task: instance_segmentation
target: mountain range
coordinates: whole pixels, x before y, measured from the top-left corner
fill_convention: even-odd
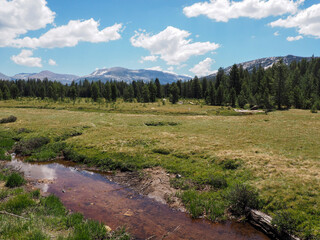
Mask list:
[[[236,64],[238,65],[238,68],[241,64],[245,70],[246,69],[250,72],[252,72],[254,68],[258,69],[259,67],[260,66],[265,69],[272,67],[273,64],[278,62],[281,58],[282,59],[284,64],[289,65],[294,61],[299,62],[303,59],[306,59],[307,61],[311,60],[311,57],[302,57],[290,55],[286,55],[288,56],[284,56],[272,57],[262,58],[245,62],[240,63]],[[232,67],[233,66],[229,66],[229,67],[224,68],[225,73],[229,73]],[[217,73],[215,73],[208,76],[206,77],[209,79],[215,77]]]
[[[88,75],[82,77],[77,80],[78,81],[86,79],[90,81],[95,81],[100,80],[104,82],[111,80],[121,81],[128,82],[140,80],[146,81],[150,81],[151,79],[155,80],[157,77],[161,82],[162,84],[174,82],[180,80],[188,80],[192,77],[184,75],[178,75],[173,73],[155,70],[145,69],[133,70],[120,67],[109,68],[99,69]]]
[[[20,73],[10,77],[0,73],[0,79],[6,80],[27,79],[42,79],[47,78],[51,80],[59,81],[64,84],[68,84],[74,81],[78,82],[82,80],[86,79],[90,81],[96,81],[100,80],[104,82],[111,80],[129,82],[140,80],[147,81],[158,78],[162,84],[170,83],[174,82],[178,80],[182,80],[182,81],[191,79],[190,76],[183,75],[179,75],[169,72],[147,69],[132,70],[130,69],[119,67],[115,67],[109,68],[98,69],[91,73],[91,74],[80,77],[75,75],[67,74],[59,74],[48,71],[43,71],[39,73]],[[282,57],[272,57],[262,58],[237,64],[238,66],[242,65],[244,69],[247,69],[250,73],[254,68],[258,68],[260,66],[266,69],[270,67],[275,63],[282,59],[285,64],[289,65],[291,62],[295,61],[299,62],[303,59],[311,60],[311,57],[302,57],[290,55]],[[232,66],[224,68],[224,69],[227,74],[230,71]],[[215,77],[216,73],[207,76],[208,79]]]

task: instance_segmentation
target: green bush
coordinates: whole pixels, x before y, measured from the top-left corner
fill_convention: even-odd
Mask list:
[[[290,234],[292,234],[297,230],[298,226],[301,222],[298,215],[296,214],[291,210],[281,210],[283,211],[278,211],[272,220],[272,223],[282,235],[283,234],[286,232]]]
[[[12,115],[10,116],[9,117],[0,119],[0,124],[14,122],[18,119],[14,116]]]
[[[26,156],[26,155],[30,155],[33,151],[49,143],[50,141],[50,139],[46,137],[34,137],[36,138],[32,138],[25,140],[23,140],[19,142],[15,145],[13,149],[15,153]]]
[[[230,209],[232,213],[239,216],[242,215],[246,214],[247,210],[247,208],[258,209],[259,207],[259,202],[258,193],[254,190],[247,186],[243,184],[237,184],[231,188],[226,197],[229,202],[230,205]]]
[[[239,160],[231,159],[227,159],[223,161],[222,160],[221,164],[224,169],[233,170],[237,169],[240,165]]]
[[[15,197],[8,200],[5,205],[5,209],[9,212],[16,213],[14,214],[19,214],[25,209],[29,207],[34,205],[35,203],[30,197],[28,194],[22,194],[15,196]]]
[[[13,188],[18,187],[24,184],[25,182],[24,178],[19,174],[17,173],[14,173],[10,174],[6,182],[5,186],[11,188]]]
[[[162,148],[156,148],[152,150],[154,153],[158,153],[164,155],[168,155],[172,152],[170,150]]]
[[[150,126],[176,126],[180,124],[181,123],[173,122],[162,121],[154,122],[156,121],[152,121],[150,122],[146,122],[145,125]]]
[[[41,199],[41,203],[44,207],[44,210],[46,214],[57,216],[62,216],[65,214],[66,210],[64,206],[58,197],[54,195],[51,195],[43,199]]]
[[[213,175],[209,176],[209,178],[206,183],[212,186],[217,189],[222,189],[227,187],[228,185],[226,180],[224,176],[220,175]]]

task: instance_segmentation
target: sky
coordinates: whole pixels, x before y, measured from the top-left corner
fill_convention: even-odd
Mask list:
[[[48,70],[57,73],[74,74],[80,76],[87,75],[100,68],[121,67],[133,69],[153,69],[191,76],[204,76],[212,73],[220,67],[226,67],[233,64],[265,57],[293,55],[308,57],[313,55],[320,56],[320,0],[154,0],[0,0],[0,72],[9,76],[19,73],[30,73]]]

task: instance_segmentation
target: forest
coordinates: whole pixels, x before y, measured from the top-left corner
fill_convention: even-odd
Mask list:
[[[320,110],[320,58],[312,57],[310,61],[304,59],[299,62],[293,62],[288,66],[281,60],[274,64],[272,67],[265,69],[261,67],[255,68],[250,72],[241,66],[234,64],[229,73],[225,72],[223,68],[220,68],[214,77],[206,78],[198,78],[197,76],[187,81],[179,81],[162,85],[159,79],[152,80],[148,82],[138,81],[133,81],[130,83],[115,81],[109,81],[104,83],[100,81],[90,82],[86,80],[78,82],[73,82],[69,85],[64,85],[59,82],[54,81],[35,79],[8,81],[10,80],[0,80],[0,100],[15,99],[21,97],[51,98],[55,101],[62,101],[66,98],[70,98],[74,101],[78,98],[92,98],[93,101],[99,101],[103,98],[108,102],[121,98],[125,101],[131,102],[134,101],[147,103],[156,101],[156,99],[168,98],[173,104],[178,102],[180,98],[187,99],[203,99],[209,105],[239,107],[241,108],[254,106],[265,109],[287,109],[291,108]]]

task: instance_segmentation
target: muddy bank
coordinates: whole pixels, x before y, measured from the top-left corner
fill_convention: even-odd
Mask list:
[[[180,199],[176,195],[178,190],[170,186],[170,179],[177,177],[173,174],[166,173],[166,171],[160,167],[151,168],[145,169],[140,172],[118,172],[113,175],[107,175],[107,178],[112,181],[128,187],[132,189],[138,193],[144,195],[161,203],[169,205],[172,208],[184,212],[186,211]]]
[[[172,210],[169,206],[160,203],[155,200],[157,196],[153,199],[139,194],[135,191],[127,187],[113,182],[106,178],[110,176],[79,169],[74,166],[70,166],[68,161],[64,167],[63,162],[56,163],[32,164],[14,160],[8,163],[24,172],[26,177],[34,181],[35,185],[48,194],[53,193],[57,195],[68,209],[82,213],[87,217],[104,222],[107,225],[114,229],[119,226],[126,225],[128,230],[138,239],[237,239],[244,239],[265,240],[269,238],[246,223],[227,222],[223,224],[212,223],[208,221],[200,219],[196,220],[191,219],[188,214],[178,211]],[[152,178],[152,182],[150,180],[145,180],[145,185],[151,187],[148,191],[152,195],[150,189],[158,185],[156,178]],[[162,170],[158,169],[155,175],[159,177],[158,181],[169,181],[164,176]],[[167,189],[161,191],[165,194]]]

